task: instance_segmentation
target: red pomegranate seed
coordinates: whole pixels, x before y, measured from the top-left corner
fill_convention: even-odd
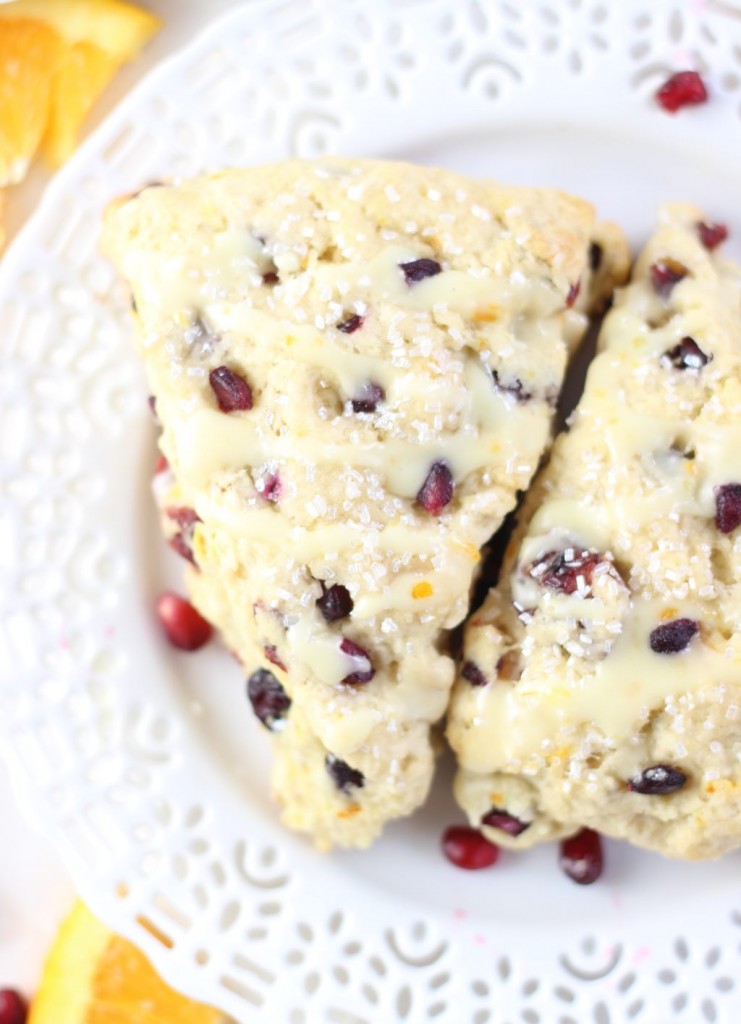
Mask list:
[[[212,627],[187,600],[172,592],[165,592],[157,600],[156,611],[161,626],[167,638],[173,646],[186,651],[194,651],[204,646],[212,636]]]
[[[444,833],[442,839],[442,848],[445,855],[450,862],[456,866],[468,870],[477,870],[491,866],[497,861],[499,854],[499,848],[490,842],[476,829],[466,826],[450,826]]]
[[[24,998],[16,991],[12,989],[0,989],[0,1024],[25,1024],[28,1012],[28,1006]]]
[[[718,530],[725,534],[733,532],[741,523],[741,483],[729,483],[715,488],[715,504],[716,508],[715,523]]]
[[[155,475],[158,475],[166,471],[169,467],[169,463],[165,456],[160,453],[157,457],[155,464]]]
[[[727,239],[729,234],[727,226],[721,223],[716,224],[704,222],[698,222],[697,228],[700,239],[703,245],[709,250],[713,250]]]
[[[657,627],[650,633],[649,642],[652,651],[659,654],[676,654],[686,649],[692,639],[699,631],[699,622],[688,618],[681,618],[664,623]]]
[[[282,494],[282,482],[278,473],[267,475],[263,483],[262,489],[259,493],[263,499],[276,503],[279,501]]]
[[[575,835],[562,841],[560,847],[560,865],[565,874],[575,882],[581,885],[593,884],[601,875],[604,865],[604,860],[600,836],[596,832],[585,828]]]
[[[365,648],[348,638],[343,638],[340,644],[340,650],[344,653],[353,658],[360,660],[364,660],[367,664],[367,668],[360,666],[354,671],[345,676],[341,681],[344,685],[356,685],[363,684],[372,680],[375,674],[375,670],[369,655]]]
[[[26,1020],[29,1014],[29,1005],[25,998],[13,988],[0,988],[0,1024],[26,1024]]]
[[[226,413],[249,410],[253,407],[253,397],[251,388],[245,379],[225,366],[220,366],[211,371],[209,375],[209,382],[221,411]]]
[[[438,516],[452,499],[454,490],[454,483],[450,470],[445,462],[440,461],[433,464],[416,498],[417,501],[430,515]]]
[[[669,113],[674,113],[686,106],[705,104],[709,98],[707,89],[699,73],[695,71],[683,71],[674,74],[663,84],[656,94],[656,98],[660,106]]]
[[[578,279],[570,288],[566,300],[566,308],[572,308],[577,300],[580,290],[580,282]]]
[[[650,271],[651,282],[656,293],[665,299],[671,292],[676,284],[687,276],[689,272],[688,268],[679,262],[671,258],[667,258],[656,262],[651,266]]]

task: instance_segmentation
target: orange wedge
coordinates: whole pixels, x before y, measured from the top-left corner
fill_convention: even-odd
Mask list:
[[[160,22],[154,15],[122,0],[15,0],[9,4],[0,5],[0,60],[4,39],[8,54],[3,61],[6,99],[0,82],[0,138],[5,134],[7,155],[0,149],[0,185],[21,179],[42,137],[45,156],[54,167],[60,165],[73,151],[83,122],[98,97],[123,62],[132,59],[158,28]],[[40,42],[32,49],[23,32],[35,34],[48,42],[42,53]]]
[[[113,934],[90,913],[82,903],[78,903],[60,928],[45,965],[38,993],[32,1005],[28,1024],[229,1024],[229,1020],[221,1012],[186,998],[172,990],[161,980],[142,953],[129,943]]]
[[[26,18],[14,18],[10,20],[0,20],[0,186],[16,183],[22,179],[43,135],[49,113],[51,89],[63,44],[57,32],[46,25]]]
[[[0,15],[3,19],[22,18],[31,18],[56,29],[68,43],[89,42],[123,61],[132,59],[157,30],[160,24],[159,19],[151,13],[122,0],[15,0],[0,7]]]
[[[53,167],[60,166],[73,152],[77,143],[80,128],[96,100],[120,66],[120,61],[94,44],[85,41],[81,41],[68,46],[56,74],[50,100],[48,125],[43,141],[43,151],[46,158]]]

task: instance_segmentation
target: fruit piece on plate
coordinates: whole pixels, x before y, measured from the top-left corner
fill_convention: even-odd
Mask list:
[[[4,19],[24,18],[36,20],[56,29],[65,41],[72,44],[84,41],[92,44],[123,61],[133,58],[158,29],[160,22],[155,15],[123,0],[16,0],[0,9],[0,16]]]
[[[74,150],[81,125],[98,97],[122,63],[134,57],[157,29],[159,22],[154,15],[119,0],[16,0],[12,4],[0,7],[0,45],[10,46],[19,33],[19,26],[25,25],[55,41],[56,50],[52,53],[44,52],[29,66],[28,42],[16,43],[7,61],[5,75],[12,84],[11,74],[23,73],[24,81],[14,89],[15,108],[6,103],[4,109],[31,109],[35,116],[30,120],[25,112],[21,124],[30,123],[34,130],[23,150],[26,159],[8,181],[20,181],[46,127],[42,148],[52,166],[59,166]],[[8,114],[10,124],[6,131],[17,132]]]
[[[0,23],[0,186],[10,185],[22,180],[42,138],[47,121],[53,79],[63,45],[57,32],[45,24],[25,18],[15,18]]]
[[[33,1002],[28,1024],[112,1024],[119,1021],[128,1024],[160,1024],[166,1020],[182,1024],[228,1024],[228,1018],[218,1010],[190,1000],[169,988],[156,973],[144,955],[130,943],[109,931],[82,903],[78,903],[61,926],[46,962],[37,996]]]
[[[274,734],[274,789],[289,825],[312,834],[319,845],[368,845],[386,821],[409,813],[425,799],[434,767],[432,725],[444,712],[454,669],[444,634],[464,617],[482,548],[528,483],[548,442],[554,406],[572,342],[586,327],[585,311],[599,304],[626,270],[627,250],[618,230],[598,225],[589,205],[550,190],[509,189],[445,171],[380,161],[330,159],[227,171],[176,185],[156,184],[110,207],[103,244],[131,287],[170,475],[168,488],[156,488],[166,535],[183,559],[193,605],[218,629],[253,681],[249,696],[261,723]]]

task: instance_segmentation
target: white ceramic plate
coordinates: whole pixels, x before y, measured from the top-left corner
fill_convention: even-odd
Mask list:
[[[740,1005],[741,882],[737,855],[713,865],[676,864],[610,844],[606,874],[593,888],[577,888],[558,872],[553,848],[502,859],[494,870],[469,876],[445,863],[437,848],[442,827],[457,819],[443,769],[431,804],[411,821],[395,824],[370,852],[322,856],[280,828],[267,793],[268,742],[248,710],[238,670],[222,652],[180,656],[161,643],[150,612],[155,593],[179,571],[160,541],[148,491],[155,445],[124,303],[95,248],[101,210],[108,199],[147,180],[229,164],[332,151],[408,158],[522,183],[556,184],[586,195],[625,226],[636,244],[649,232],[658,201],[689,198],[730,225],[741,257],[741,5],[730,0],[698,2],[555,0],[532,2],[255,0],[233,11],[137,89],[55,180],[37,214],[5,258],[0,275],[0,564],[2,605],[0,713],[2,748],[24,807],[58,847],[83,896],[106,921],[141,945],[172,984],[253,1024],[389,1024],[403,1022],[586,1024],[739,1021]],[[656,108],[652,92],[669,71],[692,66],[707,72],[712,104],[671,117]]]

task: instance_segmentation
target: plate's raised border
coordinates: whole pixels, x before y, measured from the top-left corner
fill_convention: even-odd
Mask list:
[[[741,6],[734,1],[584,0],[460,0],[254,0],[224,16],[181,54],[161,65],[128,97],[52,183],[37,213],[10,250],[0,270],[0,366],[1,681],[0,692],[2,751],[25,809],[56,844],[83,895],[101,916],[144,948],[172,984],[253,1024],[363,1024],[438,1021],[456,1024],[637,1021],[652,1024],[684,1011],[689,1020],[736,1022],[741,914],[731,905],[709,908],[703,923],[668,914],[649,936],[628,935],[608,921],[588,936],[568,928],[543,930],[534,955],[532,937],[513,924],[504,955],[487,954],[466,920],[452,929],[424,908],[349,889],[342,878],[323,886],[330,870],[316,856],[291,860],[279,832],[250,819],[197,746],[183,756],[184,723],[170,694],[153,688],[141,617],[129,609],[137,597],[133,568],[123,554],[133,542],[127,482],[136,462],[120,439],[140,427],[138,370],[128,352],[126,320],[109,268],[95,257],[99,213],[109,198],[150,178],[222,165],[333,151],[391,153],[441,132],[466,132],[495,118],[503,125],[558,116],[596,125],[604,122],[606,97],[618,98],[635,135],[675,139],[681,122],[654,114],[651,96],[668,71],[691,65],[709,73],[714,100],[710,108],[684,114],[698,145],[741,157]]]

